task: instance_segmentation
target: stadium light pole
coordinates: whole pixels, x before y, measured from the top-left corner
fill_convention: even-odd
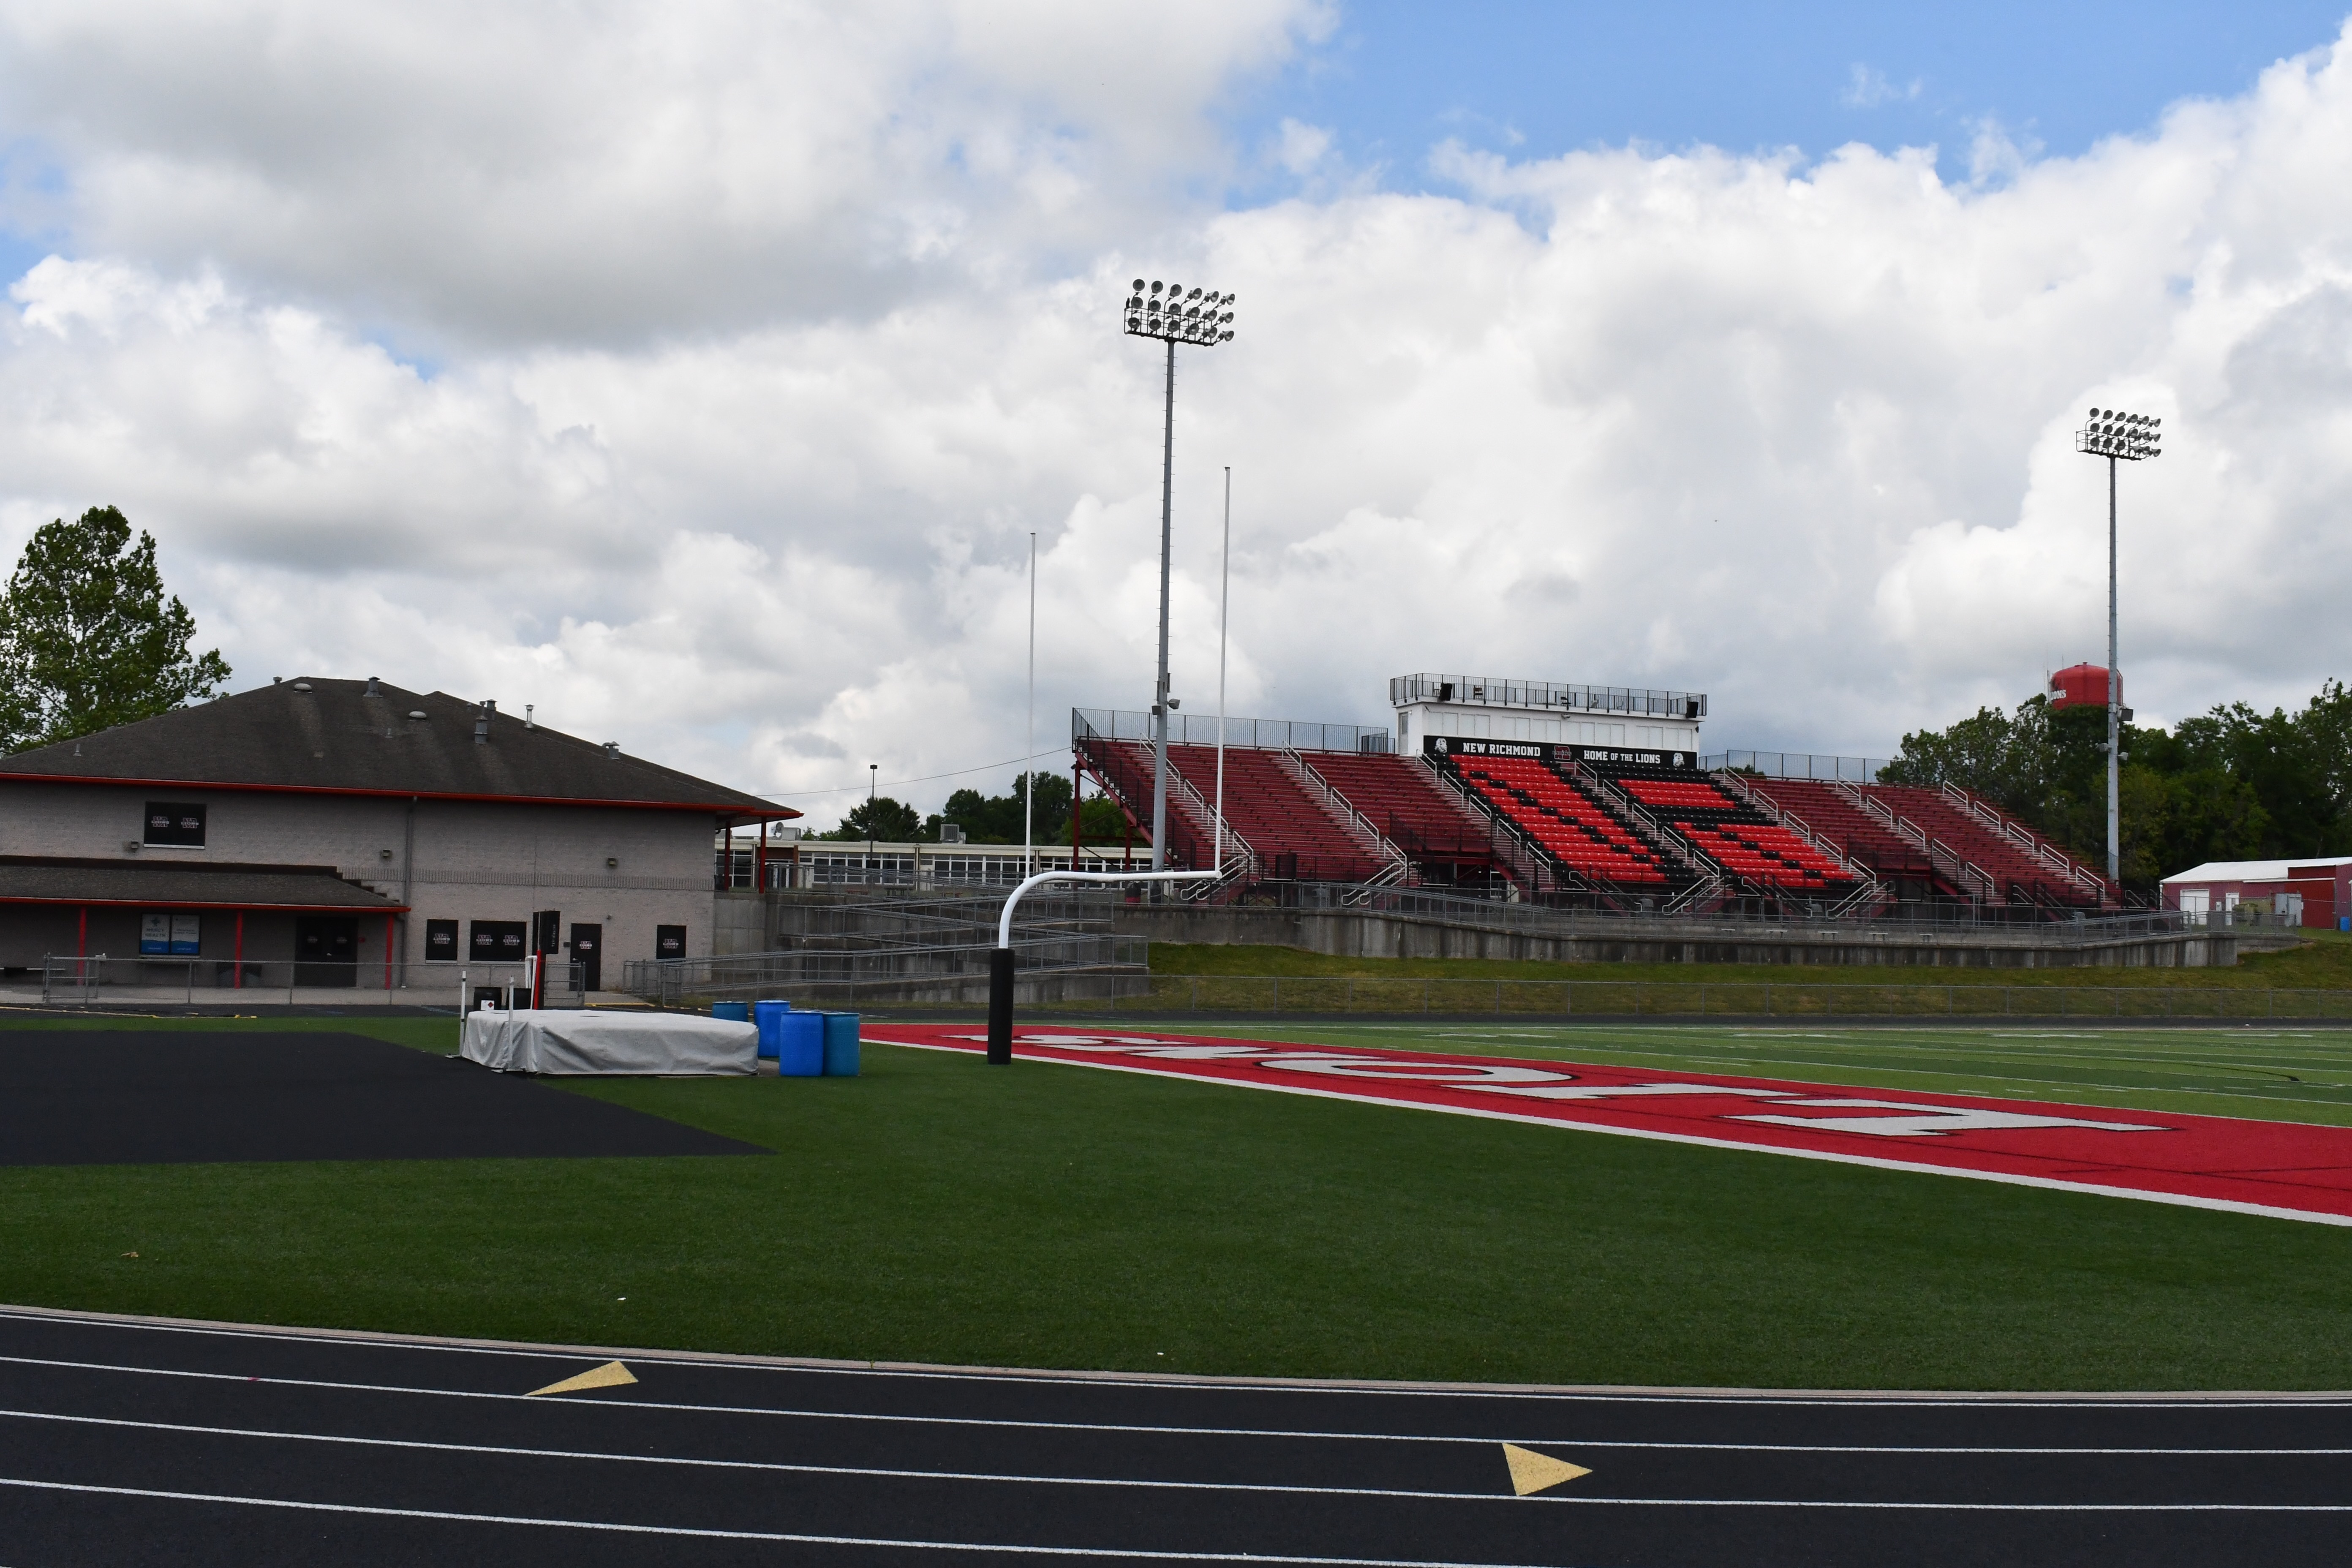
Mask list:
[[[1169,673],[1172,531],[1172,425],[1176,349],[1180,343],[1205,347],[1233,341],[1234,294],[1137,279],[1122,310],[1127,334],[1160,341],[1165,344],[1162,515],[1157,677],[1152,709],[1154,750],[1151,868],[1155,873],[1165,871],[1167,753],[1170,702]]]
[[[1175,351],[1180,343],[1206,347],[1233,340],[1234,294],[1137,279],[1122,310],[1127,334],[1159,340],[1166,345],[1165,405],[1158,665],[1154,717],[1155,764],[1151,869],[1147,872],[1081,872],[1074,847],[1072,868],[1067,872],[1036,871],[1027,877],[1006,899],[1001,910],[997,945],[991,952],[986,1061],[992,1066],[1011,1063],[1016,957],[1012,940],[1013,921],[1020,900],[1034,889],[1049,883],[1118,884],[1213,881],[1222,877],[1222,797],[1213,832],[1213,867],[1180,872],[1165,869],[1166,786],[1172,517],[1172,432]],[[1223,607],[1221,596],[1220,712],[1219,776],[1223,771]],[[1078,801],[1074,788],[1074,833]]]
[[[2120,893],[2119,785],[2121,711],[2117,627],[2117,462],[2147,460],[2160,456],[2160,418],[2094,407],[2077,436],[2077,452],[2105,458],[2109,466],[2109,647],[2107,700],[2107,877]]]

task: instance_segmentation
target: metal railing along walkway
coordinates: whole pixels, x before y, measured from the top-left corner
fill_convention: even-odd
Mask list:
[[[2352,1021],[2352,991],[2256,987],[2003,985],[1991,984],[1754,982],[1542,981],[1299,976],[1154,975],[1143,990],[1106,1002],[1077,1002],[1065,1005],[1118,1015],[1172,1016],[1407,1016],[1694,1020],[1710,1018],[2081,1021]]]

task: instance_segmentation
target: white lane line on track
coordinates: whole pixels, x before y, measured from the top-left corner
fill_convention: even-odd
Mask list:
[[[509,1402],[530,1406],[607,1410],[646,1410],[914,1425],[1154,1435],[1451,1444],[1496,1444],[1504,1439],[1486,1436],[1427,1436],[1413,1434],[1019,1420],[1000,1418],[730,1405],[635,1399],[549,1396],[215,1373],[0,1355],[0,1364],[18,1364],[206,1381],[429,1397]]]
[[[658,1536],[884,1549],[1160,1561],[1223,1562],[1331,1566],[1335,1568],[1538,1568],[1535,1565],[1470,1563],[1448,1560],[1410,1560],[944,1542],[625,1523],[329,1503],[0,1478],[0,1486],[74,1493],[476,1524],[495,1524]]]
[[[529,1458],[545,1458],[902,1479],[1257,1493],[1275,1493],[1465,1501],[1558,1501],[1553,1496],[1523,1500],[1507,1493],[1084,1477],[889,1468],[536,1448],[165,1423],[3,1409],[0,1417],[137,1430]]]
[[[1584,1439],[1274,1428],[1015,1420],[1007,1418],[841,1411],[611,1398],[579,1398],[219,1373],[0,1354],[0,1363],[152,1376],[429,1397],[506,1401],[533,1405],[770,1416],[802,1419],[1163,1435],[1470,1444],[1507,1441],[1557,1444]],[[1638,1404],[1722,1404],[1762,1406],[1928,1408],[2044,1411],[2055,1408],[2120,1410],[2167,1409],[2293,1411],[2345,1409],[2346,1400],[2147,1403],[1883,1400],[1685,1400],[1649,1396],[1623,1398],[1594,1396],[1595,1402]]]
[[[908,1549],[1164,1560],[1354,1565],[1358,1568],[1536,1568],[1532,1565],[1468,1563],[1444,1560],[1409,1560],[928,1542],[635,1524],[392,1508],[117,1487],[0,1477],[0,1486],[66,1492],[477,1523],[494,1523],[663,1535]],[[1596,1507],[1812,1510],[2014,1513],[2081,1513],[2151,1512],[2327,1514],[2352,1512],[2352,1504],[2191,1503],[2029,1503],[1563,1497],[1559,1502]]]
[[[0,1408],[0,1417],[154,1431],[528,1458],[544,1458],[882,1478],[1358,1496],[1479,1500],[1500,1498],[1502,1494],[1260,1483],[1188,1481],[926,1470],[643,1455],[591,1450],[559,1450],[147,1421]],[[2339,1458],[2352,1456],[2352,1447],[2101,1447],[1884,1445],[1811,1445],[1521,1436],[1510,1441],[1557,1447],[1711,1452],[1866,1455],[1931,1458],[1949,1456],[2130,1458]],[[1439,1436],[1425,1441],[1494,1445],[1502,1439]],[[1294,1436],[1332,1435],[1267,1433],[1251,1429],[1252,1435]]]
[[[391,1338],[341,1337],[330,1332],[142,1322],[0,1307],[0,1321],[239,1339],[315,1346],[421,1351],[573,1363],[593,1356],[618,1355],[663,1366],[767,1373],[982,1383],[1005,1387],[1057,1386],[1275,1395],[1308,1394],[1395,1398],[1859,1408],[2077,1409],[2303,1409],[2352,1406],[2352,1397],[2335,1393],[2248,1399],[2083,1398],[2004,1395],[1967,1398],[1753,1394],[1363,1386],[1160,1379],[1148,1373],[1065,1376],[1018,1372],[972,1372],[887,1366],[774,1364],[600,1348],[575,1351],[446,1343]]]

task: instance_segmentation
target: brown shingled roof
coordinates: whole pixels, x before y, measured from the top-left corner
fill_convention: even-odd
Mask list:
[[[0,903],[137,904],[163,908],[236,907],[244,909],[395,912],[407,907],[341,877],[335,867],[326,867],[0,855]]]
[[[771,802],[630,756],[609,754],[603,746],[503,713],[490,713],[484,744],[474,740],[480,705],[440,692],[424,695],[359,680],[309,678],[266,686],[0,760],[0,777],[273,790],[708,810],[723,815],[789,819],[801,814]]]

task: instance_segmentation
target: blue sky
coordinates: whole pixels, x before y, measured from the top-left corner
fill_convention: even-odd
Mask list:
[[[1348,0],[1332,37],[1233,107],[1231,124],[1244,145],[1264,145],[1286,117],[1335,131],[1337,151],[1353,165],[1383,165],[1383,184],[1410,190],[1423,183],[1426,149],[1445,138],[1523,158],[1635,141],[1672,150],[1704,142],[1738,153],[1794,144],[1813,159],[1846,142],[1938,146],[1946,177],[1964,175],[1977,127],[1990,118],[2026,150],[2070,156],[2108,135],[2147,129],[2171,101],[2240,93],[2273,61],[2331,42],[2347,8],[2343,1],[2055,5],[1993,0],[1966,6],[1512,4]]]

